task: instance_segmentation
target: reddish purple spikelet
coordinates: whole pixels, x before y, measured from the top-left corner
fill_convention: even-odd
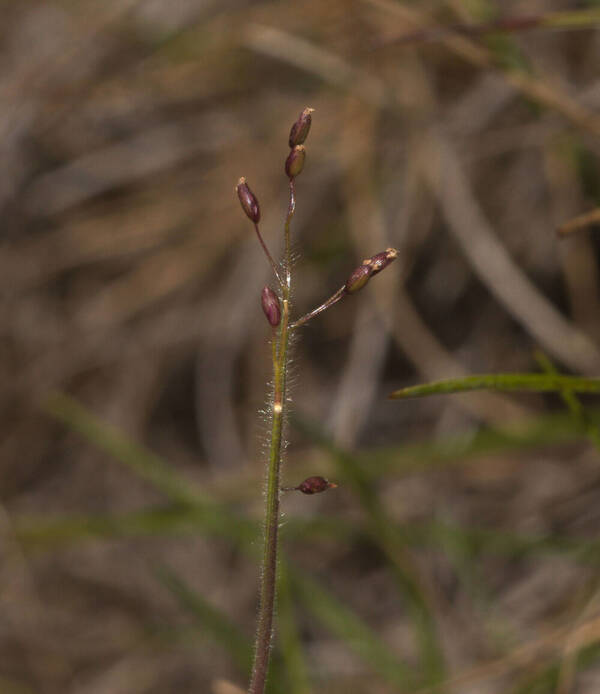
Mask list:
[[[290,152],[285,163],[285,172],[290,179],[294,178],[300,174],[304,166],[306,151],[303,145],[296,145]]]
[[[312,119],[311,114],[315,110],[307,106],[301,113],[298,119],[292,126],[289,138],[289,146],[291,148],[304,143],[308,135],[311,125]]]
[[[249,219],[257,225],[260,220],[260,210],[258,201],[256,197],[252,192],[246,182],[245,178],[241,177],[238,182],[236,190],[243,210]]]
[[[372,269],[372,275],[375,275],[384,269],[398,257],[398,250],[389,247],[386,251],[376,254],[367,260],[363,261],[364,264],[369,264]]]
[[[351,274],[345,284],[345,292],[349,294],[355,293],[364,287],[368,281],[372,273],[370,266],[363,264],[355,269]]]
[[[367,259],[363,260],[362,264],[353,271],[346,282],[344,290],[348,295],[357,292],[365,286],[371,277],[379,273],[398,257],[398,250],[389,247],[386,251],[378,253]]]
[[[299,485],[295,489],[305,494],[311,494],[320,493],[332,488],[336,488],[337,484],[330,482],[326,479],[320,476],[313,476],[306,479]]]
[[[276,327],[279,325],[281,318],[281,311],[278,297],[275,293],[269,286],[265,286],[262,291],[261,296],[261,302],[263,311],[269,323],[272,327]]]

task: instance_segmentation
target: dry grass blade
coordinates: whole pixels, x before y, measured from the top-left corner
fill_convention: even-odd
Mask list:
[[[595,642],[600,638],[600,617],[595,617],[584,622],[573,629],[571,625],[563,626],[547,631],[544,635],[515,649],[505,656],[488,663],[483,664],[447,680],[442,685],[449,691],[454,691],[462,687],[480,682],[504,675],[511,670],[528,666],[542,658],[547,658],[558,650],[566,637],[577,643],[578,649]],[[419,689],[415,694],[434,694],[435,690],[431,688]]]
[[[598,619],[597,613],[600,602],[600,593],[597,589],[592,595],[575,621],[573,628],[570,634],[566,636],[563,648],[563,656],[558,675],[556,694],[568,694],[573,691],[573,686],[577,669],[576,663],[578,652],[587,645],[598,640],[600,633],[597,625],[590,630],[580,628],[594,618]]]
[[[525,96],[559,113],[575,125],[596,135],[600,135],[600,117],[575,99],[558,85],[553,83],[547,76],[532,76],[524,72],[499,68],[499,72],[510,85]],[[478,68],[495,70],[499,67],[491,54],[486,48],[466,37],[456,33],[443,33],[439,35],[440,42],[453,53],[460,56]],[[402,4],[385,0],[362,0],[420,30],[427,28],[430,22],[425,13]]]
[[[381,108],[387,101],[385,85],[379,79],[368,73],[354,68],[336,54],[290,33],[274,27],[253,24],[245,30],[245,45],[252,50],[291,64],[299,68],[318,75],[328,82],[352,91],[363,100]]]
[[[575,371],[586,373],[596,373],[600,365],[600,351],[590,338],[569,322],[537,289],[514,262],[496,236],[473,193],[458,156],[448,139],[432,131],[425,145],[427,155],[422,158],[424,165],[423,174],[434,191],[451,230],[478,276],[504,306],[541,345],[545,349]]]
[[[202,116],[177,123],[163,125],[143,131],[126,141],[108,146],[100,151],[86,154],[56,170],[45,174],[35,181],[27,195],[26,205],[31,214],[47,216],[59,213],[98,195],[172,167],[201,153],[216,153],[241,134],[227,114],[212,112]]]
[[[443,25],[421,29],[404,35],[393,42],[402,44],[418,42],[437,41],[454,33],[472,37],[482,36],[486,34],[509,33],[516,33],[528,31],[535,29],[550,29],[573,30],[589,29],[600,21],[600,11],[589,9],[571,11],[530,14],[519,16],[507,16],[485,22],[475,23],[454,23],[448,26]]]
[[[600,208],[595,208],[595,209],[577,216],[561,225],[557,230],[558,236],[565,236],[578,231],[585,229],[590,226],[600,223]]]
[[[396,391],[388,396],[392,399],[401,399],[463,392],[486,389],[505,391],[541,392],[600,393],[600,379],[590,379],[546,373],[507,374],[490,374],[474,375],[458,379],[449,379],[422,385],[410,386]]]
[[[215,680],[212,685],[212,694],[246,694],[245,690],[230,682],[226,680]]]

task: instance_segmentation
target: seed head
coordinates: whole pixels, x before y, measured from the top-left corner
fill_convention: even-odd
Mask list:
[[[362,263],[369,264],[372,269],[372,275],[375,275],[384,269],[397,258],[398,254],[397,250],[393,248],[388,248],[386,251],[376,254]]]
[[[378,253],[367,259],[363,260],[362,264],[353,271],[346,282],[345,287],[345,293],[350,294],[355,293],[364,287],[372,276],[376,275],[384,269],[398,257],[398,250],[389,247],[386,251]]]
[[[324,492],[328,489],[337,487],[337,484],[330,482],[326,479],[320,476],[313,476],[306,479],[299,485],[295,489],[305,494],[312,494]]]
[[[311,125],[312,120],[311,115],[314,109],[307,107],[301,113],[298,119],[292,126],[289,138],[289,146],[291,148],[304,143],[308,135]]]
[[[345,293],[350,294],[355,293],[364,287],[368,281],[372,273],[371,266],[363,264],[356,268],[351,274],[347,280],[345,286]]]
[[[304,165],[306,153],[305,148],[301,145],[297,145],[293,147],[288,156],[285,163],[285,172],[290,179],[294,178],[300,174]]]
[[[276,327],[279,325],[281,318],[281,313],[279,300],[276,294],[269,286],[265,286],[262,291],[261,296],[262,309],[269,323],[272,327]]]
[[[249,219],[256,224],[258,224],[260,217],[260,211],[259,204],[257,199],[248,186],[244,177],[239,179],[236,190],[243,210]]]

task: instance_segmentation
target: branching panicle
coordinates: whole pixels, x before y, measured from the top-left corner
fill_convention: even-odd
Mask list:
[[[291,223],[295,210],[295,179],[304,169],[306,154],[304,144],[311,126],[313,109],[306,107],[292,126],[289,138],[290,151],[285,162],[285,171],[289,181],[289,204],[284,226],[285,251],[282,266],[275,263],[259,231],[260,209],[257,199],[248,186],[244,178],[240,178],[236,189],[244,213],[253,223],[260,244],[272,268],[278,284],[279,294],[266,285],[261,294],[262,309],[273,331],[273,385],[269,411],[271,424],[268,454],[264,540],[257,633],[249,694],[264,694],[268,671],[273,628],[277,563],[280,492],[285,491],[297,491],[309,495],[326,491],[338,485],[320,476],[309,477],[295,487],[280,487],[282,451],[284,444],[282,435],[288,401],[287,388],[289,377],[289,343],[293,331],[346,296],[360,290],[371,277],[389,265],[397,256],[397,250],[388,249],[365,260],[327,301],[295,321],[291,322]]]

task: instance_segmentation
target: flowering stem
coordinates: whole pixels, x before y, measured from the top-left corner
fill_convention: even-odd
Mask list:
[[[282,433],[285,415],[286,393],[286,382],[288,355],[291,274],[290,225],[295,206],[295,201],[293,180],[290,180],[290,201],[285,226],[285,265],[286,281],[282,285],[282,315],[278,334],[274,335],[273,362],[274,385],[271,410],[272,420],[268,467],[266,496],[265,533],[257,633],[249,694],[263,694],[267,678],[273,627],[274,604],[275,600],[278,538]]]
[[[271,432],[267,473],[264,541],[257,628],[253,664],[248,694],[264,694],[268,672],[273,629],[277,576],[278,530],[280,517],[280,495],[282,491],[296,490],[306,494],[320,493],[338,485],[319,476],[310,476],[295,487],[280,488],[282,437],[286,414],[286,386],[290,332],[339,301],[346,294],[352,294],[360,290],[370,278],[391,263],[399,255],[395,249],[388,249],[365,260],[349,277],[345,284],[320,306],[293,323],[290,321],[291,269],[292,259],[290,225],[295,212],[295,179],[303,170],[306,154],[303,144],[310,128],[312,108],[306,107],[292,127],[289,139],[290,152],[284,165],[289,182],[289,203],[284,227],[285,247],[283,266],[284,282],[259,232],[260,208],[256,197],[249,188],[245,178],[239,178],[237,193],[244,213],[254,224],[257,236],[280,284],[279,296],[268,286],[264,287],[261,296],[262,309],[272,329],[273,391],[271,405]]]

